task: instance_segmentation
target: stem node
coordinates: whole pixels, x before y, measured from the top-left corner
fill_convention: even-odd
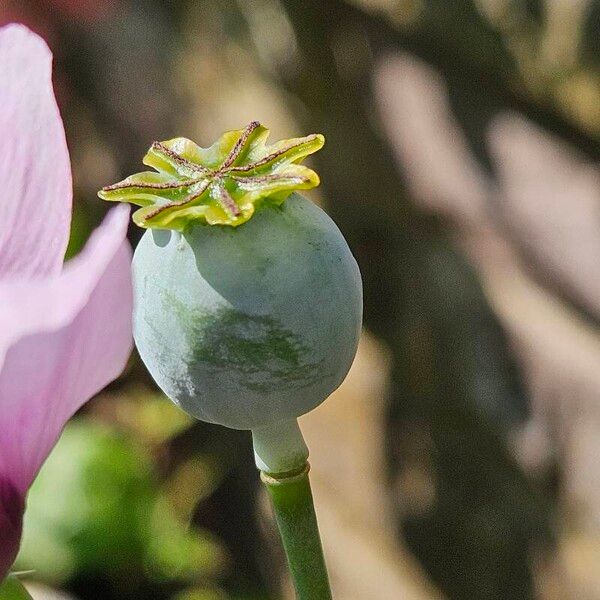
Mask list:
[[[288,564],[298,600],[332,600],[332,596],[319,533],[309,478],[308,450],[296,419],[292,419],[252,431],[256,462],[270,497],[278,527],[284,547]]]

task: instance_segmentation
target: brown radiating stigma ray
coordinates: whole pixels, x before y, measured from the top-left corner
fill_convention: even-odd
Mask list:
[[[211,181],[207,179],[204,183],[200,190],[178,202],[171,202],[161,206],[146,215],[146,219],[150,219],[155,217],[166,210],[175,207],[182,207],[189,204],[200,197],[207,190],[211,183]]]
[[[116,191],[130,189],[135,189],[164,190],[177,189],[192,186],[200,181],[197,179],[190,179],[186,180],[177,180],[170,182],[157,183],[151,182],[125,182],[125,181],[106,186],[101,189],[104,192]]]
[[[248,172],[265,165],[273,161],[275,161],[286,153],[293,149],[301,146],[317,139],[317,135],[315,134],[302,138],[299,142],[291,144],[273,153],[247,165],[234,166],[228,169],[228,173],[241,173]]]
[[[163,157],[182,167],[184,167],[198,173],[208,174],[211,172],[210,169],[196,163],[190,161],[160,142],[156,141],[151,144],[151,150],[163,155]]]
[[[219,168],[219,172],[223,173],[231,166],[240,155],[245,146],[247,141],[250,136],[260,125],[258,121],[253,121],[245,128],[234,146]]]
[[[216,193],[216,198],[226,212],[235,217],[239,216],[241,212],[237,204],[225,187],[223,181],[219,179],[220,180],[215,181],[214,189]]]
[[[231,175],[231,179],[235,180],[239,187],[243,189],[250,189],[254,186],[258,186],[275,182],[285,183],[289,185],[300,185],[308,183],[311,180],[307,177],[272,174],[274,175],[264,175],[244,177],[238,177]]]

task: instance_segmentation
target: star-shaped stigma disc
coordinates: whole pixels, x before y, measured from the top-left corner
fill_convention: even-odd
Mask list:
[[[266,146],[269,130],[253,121],[246,128],[227,132],[209,148],[203,148],[186,138],[181,137],[162,142],[154,142],[143,159],[144,164],[156,169],[135,174],[118,183],[104,187],[98,194],[103,200],[129,202],[142,207],[133,214],[134,222],[140,227],[183,230],[192,222],[199,221],[212,225],[239,225],[250,219],[258,205],[263,202],[281,204],[293,190],[313,188],[319,184],[318,174],[299,163],[307,156],[319,150],[324,144],[324,136],[317,134],[286,140]]]

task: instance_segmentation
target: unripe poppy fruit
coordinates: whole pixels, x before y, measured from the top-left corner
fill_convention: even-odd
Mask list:
[[[267,131],[254,122],[245,129],[227,133],[208,150],[181,138],[153,145],[144,161],[159,171],[135,175],[100,192],[105,199],[135,202],[141,206],[133,219],[148,229],[136,249],[133,262],[135,303],[134,336],[142,360],[162,390],[185,411],[200,419],[239,429],[255,429],[300,416],[320,404],[345,378],[355,355],[361,326],[362,290],[359,269],[339,229],[321,208],[293,191],[318,185],[317,174],[297,162],[321,147],[324,138],[316,135],[265,146]]]
[[[304,414],[319,404],[341,384],[354,358],[360,329],[362,302],[359,269],[336,225],[319,207],[295,193],[280,206],[263,207],[242,227],[197,225],[184,233],[147,230],[135,253],[133,264],[135,298],[134,337],[142,359],[158,384],[174,402],[199,419],[245,430]]]

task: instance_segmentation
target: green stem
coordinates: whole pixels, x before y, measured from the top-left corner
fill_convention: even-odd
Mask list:
[[[308,451],[296,418],[292,418],[252,430],[253,441],[256,463],[270,496],[279,530],[282,539],[298,600],[331,600],[332,597],[313,502],[309,479]]]
[[[261,477],[270,495],[276,519],[285,550],[287,559],[298,600],[331,600],[332,598],[318,527],[308,475],[309,465],[305,462],[303,469],[295,473],[276,475],[261,472]]]

